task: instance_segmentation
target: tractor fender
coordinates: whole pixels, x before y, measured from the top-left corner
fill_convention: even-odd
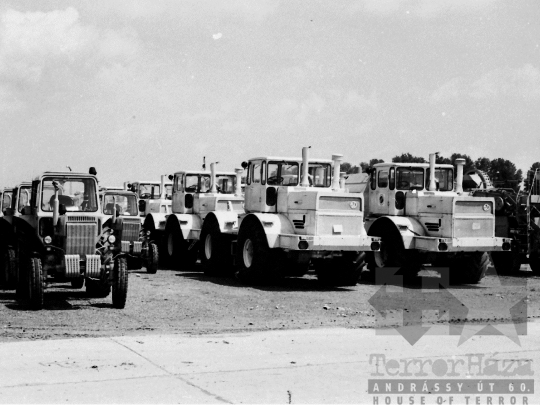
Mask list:
[[[28,253],[32,253],[37,252],[41,254],[45,247],[44,243],[38,235],[37,229],[33,227],[27,222],[19,218],[14,218],[14,226],[17,240],[19,247]]]
[[[165,231],[165,227],[169,214],[163,213],[148,213],[144,219],[143,226],[145,230],[155,231],[153,230],[161,231]]]
[[[384,216],[376,219],[369,228],[368,233],[369,236],[383,236],[382,233],[387,232],[396,232],[400,234],[403,243],[403,247],[406,249],[414,248],[414,238],[418,236],[426,236],[426,232],[420,222],[413,218],[400,216]]]
[[[296,233],[292,224],[288,217],[282,214],[264,213],[251,213],[242,219],[242,224],[246,221],[257,221],[265,232],[269,248],[274,248],[279,246],[279,236],[282,234],[294,234]]]
[[[172,226],[179,226],[183,236],[184,240],[190,240],[196,238],[192,234],[192,230],[200,231],[202,227],[202,220],[198,215],[194,214],[171,214],[167,219],[166,226],[165,224],[166,229]]]
[[[212,218],[215,218],[219,226],[220,232],[225,233],[231,233],[234,228],[238,229],[238,225],[239,221],[238,217],[238,213],[233,211],[214,211],[216,212],[211,212],[205,217],[205,221]]]

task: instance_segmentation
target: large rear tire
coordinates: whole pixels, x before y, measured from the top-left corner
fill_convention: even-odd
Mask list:
[[[17,287],[18,275],[18,269],[16,257],[15,250],[11,248],[6,248],[4,252],[3,259],[3,267],[0,276],[0,288],[7,290],[15,289]]]
[[[149,243],[148,246],[146,253],[145,262],[145,266],[148,274],[156,274],[157,270],[158,270],[159,258],[159,254],[157,245],[154,243]]]
[[[210,276],[223,275],[232,272],[233,266],[233,258],[230,252],[230,242],[226,235],[222,234],[217,221],[213,216],[206,218],[203,224],[200,237],[201,249],[201,263],[205,274]]]
[[[531,269],[535,275],[540,275],[540,253],[536,252],[531,252],[531,253],[529,257],[529,264],[531,268]]]
[[[237,262],[239,266],[236,276],[241,282],[249,284],[256,283],[273,276],[277,276],[277,265],[279,255],[272,254],[267,241],[266,236],[260,224],[254,221],[250,221],[242,224],[239,231],[237,243]]]
[[[115,260],[113,272],[112,299],[112,303],[114,308],[123,309],[126,303],[128,287],[128,277],[127,262],[124,257],[120,257]]]
[[[366,254],[363,252],[343,252],[343,256],[332,260],[319,260],[316,264],[316,272],[319,282],[324,285],[331,286],[356,286],[366,262]]]
[[[38,310],[43,308],[44,300],[44,281],[42,265],[41,258],[34,257],[29,259],[28,266],[28,296],[31,309],[36,309]]]
[[[450,284],[478,284],[484,277],[486,273],[489,261],[488,253],[484,252],[473,252],[471,253],[461,253],[451,260],[449,268],[450,274]]]

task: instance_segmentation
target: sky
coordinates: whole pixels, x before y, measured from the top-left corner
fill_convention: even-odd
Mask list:
[[[540,156],[540,0],[477,0],[221,0],[113,0],[71,1],[0,0],[0,188],[30,180],[45,170],[87,171],[90,166],[96,167],[101,185],[121,185],[124,181],[153,180],[176,171],[201,168],[202,160],[219,161],[218,170],[232,170],[252,156],[300,156],[302,146],[311,146],[312,157],[330,158],[332,153],[343,153],[345,161],[355,164],[374,158],[387,160],[406,152],[426,158],[434,151],[448,156],[455,152],[477,157],[509,159],[525,172]]]

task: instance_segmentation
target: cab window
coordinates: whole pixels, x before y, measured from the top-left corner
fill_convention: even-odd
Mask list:
[[[453,191],[453,170],[450,168],[435,168],[435,175],[436,187],[437,191]],[[429,189],[430,175],[430,169],[427,169],[426,174],[426,189]]]
[[[424,168],[399,167],[396,173],[396,182],[398,190],[423,190],[424,186]]]
[[[388,171],[384,170],[385,171],[379,171],[378,174],[378,187],[380,188],[384,188],[388,187]]]
[[[394,190],[395,188],[395,169],[396,168],[392,167],[389,172],[389,188],[390,190]]]
[[[252,183],[256,184],[260,184],[261,182],[261,170],[262,162],[258,161],[259,162],[251,162],[250,167],[250,178]]]
[[[296,162],[268,162],[268,177],[267,181],[268,185],[285,186],[297,186],[299,183],[299,164]]]

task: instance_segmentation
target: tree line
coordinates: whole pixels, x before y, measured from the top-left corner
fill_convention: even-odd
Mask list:
[[[523,173],[521,169],[517,169],[514,163],[509,160],[502,158],[490,159],[486,157],[480,157],[474,160],[467,154],[454,153],[449,157],[445,157],[439,154],[436,156],[436,164],[450,164],[454,165],[455,160],[461,158],[465,160],[464,172],[474,169],[480,170],[487,173],[492,181],[499,186],[505,186],[514,187],[520,183],[523,179]],[[348,174],[364,172],[368,168],[378,163],[384,163],[383,159],[372,159],[368,162],[360,162],[359,165],[353,165],[347,161],[342,164],[342,170]],[[392,158],[392,163],[429,163],[423,157],[415,156],[409,153],[403,153]],[[534,162],[529,170],[533,171],[540,168],[540,162]]]

